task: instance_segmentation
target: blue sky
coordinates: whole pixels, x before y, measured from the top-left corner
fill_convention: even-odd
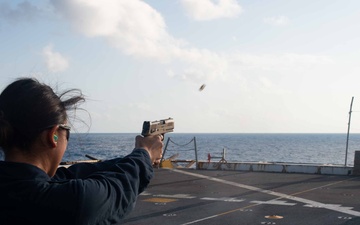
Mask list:
[[[0,0],[0,89],[18,77],[33,76],[59,90],[70,88],[80,88],[89,99],[83,106],[89,114],[79,112],[78,116],[91,126],[89,132],[140,132],[143,120],[153,120],[171,117],[175,119],[175,132],[278,133],[346,133],[351,97],[354,96],[351,132],[360,132],[360,12],[360,1],[308,0],[237,1],[233,0],[173,0],[169,1],[147,0],[143,1],[137,0],[42,0],[36,1]],[[89,131],[82,124],[74,123],[78,132]],[[206,83],[205,89],[200,92],[199,87]]]

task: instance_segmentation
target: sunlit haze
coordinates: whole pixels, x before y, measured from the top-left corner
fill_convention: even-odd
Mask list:
[[[346,133],[351,99],[354,95],[351,132],[360,133],[360,1],[356,0],[339,1],[335,0],[276,0],[272,1],[202,0],[41,0],[36,1],[0,0],[0,90],[16,78],[27,76],[34,77],[58,90],[80,88],[89,100],[83,106],[91,116],[79,112],[79,117],[92,126],[88,129],[78,124],[77,131],[100,132],[141,132],[143,120],[154,120],[172,117],[175,121],[175,133],[197,132],[236,133]]]

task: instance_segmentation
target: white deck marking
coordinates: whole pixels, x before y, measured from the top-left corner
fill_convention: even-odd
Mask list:
[[[292,206],[296,205],[296,203],[289,203],[285,201],[274,200],[264,201],[258,201],[254,200],[256,201],[251,201],[251,203],[260,204],[276,205]]]
[[[216,215],[211,216],[196,220],[186,223],[180,225],[187,225],[192,224],[203,221],[214,218],[219,216],[220,214]]]
[[[350,215],[355,216],[360,216],[360,212],[354,210],[353,211],[351,207],[344,207],[340,205],[328,204],[326,204],[319,202],[303,198],[297,197],[293,195],[283,194],[283,193],[271,191],[244,184],[234,182],[225,180],[204,175],[192,173],[187,171],[175,169],[169,169],[175,172],[184,174],[204,179],[229,185],[250,190],[271,195],[279,197],[273,200],[284,199],[291,199],[291,200],[303,203],[309,206],[310,205],[319,207]],[[307,190],[308,191],[316,189],[321,187],[319,187]],[[328,185],[330,184],[322,186],[322,187],[326,186],[330,186]],[[207,218],[209,218],[216,217],[214,216],[210,217]],[[306,191],[304,191],[300,193],[304,193]],[[353,179],[355,178],[351,178],[349,179]],[[189,224],[191,223],[187,223],[185,224]],[[200,221],[204,219],[199,220]]]
[[[188,194],[175,194],[171,195],[161,194],[152,195],[155,197],[160,197],[171,198],[186,199],[192,199],[196,198],[196,196],[192,196]]]
[[[242,199],[239,199],[228,197],[217,198],[209,197],[204,197],[200,199],[202,200],[217,201],[232,202],[242,202],[246,200]]]

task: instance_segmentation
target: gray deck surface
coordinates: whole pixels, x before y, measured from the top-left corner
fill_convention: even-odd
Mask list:
[[[207,225],[211,224],[244,225],[259,225],[263,224],[280,225],[284,224],[289,225],[360,225],[360,176],[342,176],[307,174],[251,172],[204,170],[180,169],[155,169],[155,176],[147,190],[139,197],[135,210],[124,220],[125,224],[158,224],[165,225],[188,224]]]

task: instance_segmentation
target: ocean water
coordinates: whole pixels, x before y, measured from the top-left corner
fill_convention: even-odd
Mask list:
[[[185,133],[170,133],[165,135],[164,143],[167,144],[164,148],[165,152],[164,157],[168,158],[174,155],[178,154],[177,159],[196,159],[196,152],[198,160],[208,160],[208,153],[213,157],[220,157],[225,148],[225,159],[229,162],[237,161],[248,162],[276,162],[305,163],[345,165],[346,145],[346,134],[262,134],[200,133],[193,134]],[[130,153],[134,147],[135,139],[136,134],[132,133],[71,133],[68,147],[63,157],[63,161],[72,161],[87,160],[87,155],[104,160],[124,156]],[[360,134],[350,134],[348,145],[347,160],[347,165],[351,167],[354,163],[354,151],[360,151]],[[219,161],[221,158],[212,158],[212,161]],[[4,158],[0,150],[0,161]]]
[[[230,162],[233,161],[252,162],[256,161],[267,162],[314,163],[340,165],[345,165],[346,145],[346,134],[228,134],[223,133],[217,134],[204,133],[188,134],[170,133],[165,135],[164,143],[167,144],[164,157],[168,158],[178,153],[177,159],[196,159],[195,153],[196,151],[198,160],[207,160],[209,153],[214,157],[220,157],[224,148],[225,150],[225,159]],[[96,158],[104,160],[123,156],[131,152],[134,147],[134,142],[136,134],[123,133],[99,134],[92,133],[84,134],[76,134],[72,133],[67,150],[62,161],[73,161],[89,159],[84,156],[89,155]],[[347,157],[347,165],[352,167],[354,158],[354,152],[360,150],[360,134],[350,134]],[[212,161],[220,160],[213,157]]]

